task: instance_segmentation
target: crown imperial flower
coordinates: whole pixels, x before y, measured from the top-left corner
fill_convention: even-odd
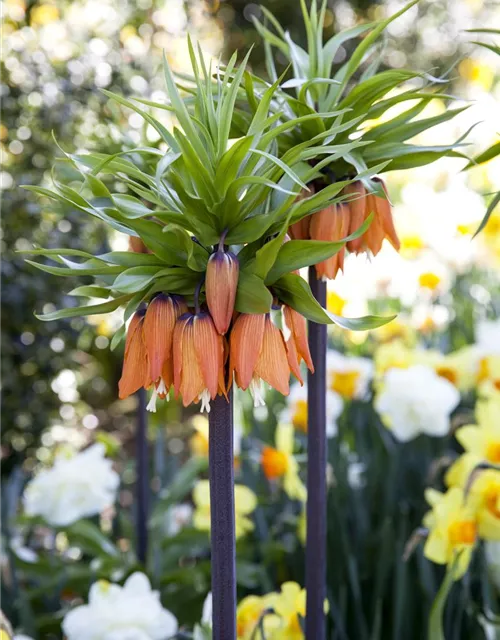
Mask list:
[[[135,392],[142,387],[146,388],[150,386],[151,381],[147,349],[144,334],[144,321],[146,310],[138,310],[133,316],[129,325],[126,338],[124,358],[123,362],[122,375],[119,381],[119,398],[124,399]]]
[[[214,399],[219,392],[226,393],[223,370],[224,350],[222,337],[218,334],[211,316],[206,312],[194,314],[187,312],[178,318],[174,331],[173,342],[174,370],[174,387],[176,394],[181,396],[184,406],[201,400],[201,410],[210,411],[210,399]]]
[[[237,258],[233,253],[224,251],[224,249],[219,247],[217,251],[211,255],[207,265],[206,278],[205,284],[206,292],[207,304],[217,331],[222,335],[227,332],[232,319],[237,288],[239,269],[239,263]]]

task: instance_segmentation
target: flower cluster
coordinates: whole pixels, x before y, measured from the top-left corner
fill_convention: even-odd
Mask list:
[[[445,479],[448,489],[444,494],[432,489],[427,490],[426,497],[433,510],[424,517],[424,525],[430,530],[424,549],[425,555],[434,562],[448,565],[453,568],[455,577],[460,577],[468,568],[473,551],[480,540],[500,542],[500,471],[497,466],[500,459],[500,428],[497,420],[500,409],[500,394],[494,398],[480,401],[477,406],[477,425],[467,425],[459,428],[455,435],[465,451],[447,472]]]
[[[126,341],[122,376],[119,383],[119,397],[124,398],[141,388],[153,388],[148,410],[155,412],[157,398],[167,399],[171,390],[182,399],[184,406],[201,401],[201,410],[210,411],[210,402],[219,394],[226,395],[234,379],[242,390],[250,389],[256,406],[263,404],[262,382],[266,382],[286,396],[289,392],[289,379],[292,372],[302,384],[300,364],[303,359],[310,370],[314,370],[308,345],[305,318],[293,309],[284,304],[282,316],[289,334],[288,340],[269,314],[235,314],[234,305],[238,281],[238,260],[232,253],[219,250],[212,254],[208,262],[205,286],[207,309],[203,310],[196,300],[196,309],[189,309],[183,297],[161,293],[155,296],[145,309],[136,311],[129,324]],[[229,358],[229,375],[225,370]]]

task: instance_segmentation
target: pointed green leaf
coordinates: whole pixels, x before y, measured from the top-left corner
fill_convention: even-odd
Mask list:
[[[235,309],[242,313],[248,313],[252,314],[265,313],[269,312],[272,304],[272,296],[270,291],[264,284],[263,280],[256,275],[242,270],[239,275],[238,286],[235,304]]]

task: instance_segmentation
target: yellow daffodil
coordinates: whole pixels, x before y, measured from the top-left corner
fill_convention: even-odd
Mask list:
[[[465,347],[452,353],[445,355],[440,354],[435,359],[433,365],[436,372],[440,376],[452,382],[456,387],[462,391],[467,391],[473,389],[475,385],[477,366],[477,358],[473,347]]]
[[[308,420],[307,387],[294,384],[291,388],[290,394],[287,403],[285,407],[278,417],[279,422],[291,423],[298,432],[307,433]],[[337,424],[337,420],[343,411],[344,403],[340,395],[327,389],[326,396],[326,434],[328,438],[336,436],[338,431]]]
[[[373,365],[372,361],[366,358],[347,356],[330,349],[327,353],[327,366],[329,386],[330,390],[338,394],[345,399],[364,399],[368,392],[369,384],[373,376]]]
[[[270,635],[270,640],[302,640],[304,636],[300,619],[305,617],[306,603],[306,591],[299,586],[296,582],[287,582],[281,585],[281,589],[274,602],[274,610],[281,620],[281,626]],[[325,599],[324,608],[326,614],[328,611],[328,603]]]
[[[235,485],[235,534],[237,539],[243,536],[254,529],[254,524],[248,516],[254,511],[257,505],[257,498],[254,492],[244,485]],[[210,530],[210,493],[208,480],[200,480],[193,489],[193,500],[195,507],[193,518],[194,527],[200,530]]]
[[[374,353],[374,363],[377,376],[383,376],[390,368],[407,368],[416,363],[415,360],[415,350],[409,348],[404,344],[402,340],[396,340],[379,346]]]
[[[473,476],[467,500],[471,502],[477,513],[477,519],[478,533],[481,538],[490,541],[500,541],[500,471],[493,469],[487,469],[478,472]]]
[[[245,598],[240,602],[237,608],[237,640],[266,640],[271,638],[273,633],[281,624],[280,619],[273,613],[276,594],[272,593],[265,596],[256,596],[252,595]]]
[[[424,547],[424,555],[435,563],[448,565],[449,568],[454,567],[454,576],[456,580],[465,573],[469,565],[473,549],[478,537],[478,529],[473,505],[465,501],[463,491],[457,487],[453,487],[444,494],[432,489],[426,490],[426,498],[432,509],[424,518],[424,524],[430,531]]]
[[[190,450],[193,455],[201,457],[208,457],[209,449],[209,434],[208,419],[202,415],[198,415],[192,418],[192,425],[195,430],[189,441]]]
[[[500,396],[487,400],[479,401],[476,406],[476,414],[477,424],[463,426],[456,431],[455,436],[466,452],[452,466],[446,474],[446,483],[450,486],[465,486],[470,474],[476,466],[482,462],[488,462],[492,464],[500,464],[500,423],[498,419],[500,412]]]
[[[394,341],[395,340],[401,340],[406,345],[413,344],[415,339],[415,332],[407,323],[402,321],[399,316],[392,321],[378,328],[371,331],[370,334],[378,343],[382,344]]]
[[[328,289],[327,294],[327,307],[328,311],[337,315],[342,315],[342,313],[346,304],[346,300],[333,290]]]
[[[477,381],[480,395],[488,398],[489,397],[499,395],[500,389],[500,355],[488,355],[480,358],[477,369]]]
[[[306,489],[299,476],[299,466],[293,455],[294,443],[294,432],[292,424],[279,424],[276,430],[275,437],[275,443],[276,447],[267,446],[263,447],[261,458],[261,462],[264,474],[269,481],[280,480],[283,484],[283,488],[290,498],[305,501],[307,496]]]

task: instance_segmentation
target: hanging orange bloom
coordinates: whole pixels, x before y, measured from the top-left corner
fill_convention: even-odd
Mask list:
[[[234,309],[238,281],[239,269],[239,263],[237,257],[232,253],[219,248],[219,250],[212,254],[208,262],[205,283],[207,304],[217,331],[222,335],[226,333],[230,325]]]
[[[173,372],[172,349],[174,329],[176,321],[183,313],[187,312],[187,306],[181,297],[161,293],[152,300],[148,306],[144,320],[143,332],[147,351],[150,371],[150,379],[156,384],[147,410],[156,411],[156,397],[165,398],[173,382]]]
[[[315,240],[330,241],[334,242],[342,240],[348,235],[349,225],[349,208],[344,204],[334,204],[312,215],[310,226],[310,237]],[[335,255],[317,264],[316,268],[317,278],[323,278],[334,279],[338,271],[343,269],[345,253],[345,247],[342,247]]]
[[[289,364],[292,372],[299,381],[303,383],[300,371],[300,363],[302,359],[310,371],[314,373],[314,367],[308,344],[306,322],[305,318],[299,313],[287,305],[283,305],[283,310],[285,322],[290,332],[290,336],[286,343]]]
[[[369,251],[375,256],[380,251],[384,239],[388,240],[398,252],[400,247],[400,242],[396,232],[393,220],[391,206],[385,184],[380,178],[372,179],[380,184],[385,193],[385,198],[373,193],[367,193],[362,183],[358,181],[344,189],[344,193],[357,195],[357,197],[349,202],[350,220],[349,233],[356,231],[371,213],[374,212],[374,217],[368,229],[361,237],[349,242],[347,246],[349,250],[354,253]]]
[[[290,366],[288,360],[284,337],[282,333],[273,323],[269,314],[240,314],[236,320],[231,332],[230,341],[230,381],[234,373],[237,385],[244,390],[249,388],[254,400],[255,406],[263,405],[264,401],[262,396],[261,381],[264,381],[284,395],[288,395],[289,389]]]
[[[173,340],[174,385],[175,393],[181,396],[184,406],[201,400],[201,410],[210,411],[210,399],[214,399],[218,393],[226,393],[224,378],[224,349],[222,337],[218,334],[211,316],[205,312],[194,314],[188,312],[179,317],[175,326]]]
[[[145,310],[139,310],[134,314],[129,325],[127,333],[122,373],[119,383],[119,398],[124,399],[142,387],[147,388],[151,382],[147,352],[143,331]]]

